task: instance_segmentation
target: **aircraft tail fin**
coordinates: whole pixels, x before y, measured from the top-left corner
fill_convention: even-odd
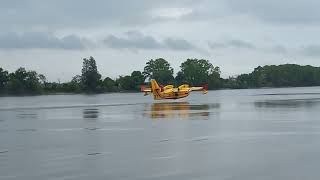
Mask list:
[[[157,99],[162,99],[161,94],[161,88],[156,81],[157,80],[151,79],[151,92],[153,93],[154,97],[154,99],[159,100]]]
[[[204,84],[206,85],[203,85],[203,94],[207,94],[208,92],[208,84]]]

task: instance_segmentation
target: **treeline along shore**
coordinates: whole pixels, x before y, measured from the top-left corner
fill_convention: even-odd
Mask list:
[[[220,77],[221,72],[219,67],[212,64],[207,60],[203,59],[188,59],[181,64],[180,69],[174,77],[174,71],[169,62],[163,58],[153,59],[147,61],[143,71],[133,71],[130,75],[120,76],[116,79],[106,77],[102,77],[98,70],[94,57],[83,58],[83,64],[81,74],[73,77],[71,81],[62,83],[54,82],[48,82],[45,76],[34,71],[29,71],[22,67],[13,72],[9,72],[0,67],[0,95],[4,96],[9,95],[33,95],[44,94],[67,93],[98,93],[132,91],[139,91],[141,85],[146,84],[145,82],[151,79],[156,79],[159,84],[187,84],[196,86],[208,84],[209,89],[238,89],[268,87],[288,87],[311,86],[320,86],[320,67],[314,67],[309,65],[304,66],[293,64],[259,66],[248,74],[243,74],[225,79]]]

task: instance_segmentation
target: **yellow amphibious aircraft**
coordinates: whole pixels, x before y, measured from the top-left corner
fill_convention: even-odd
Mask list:
[[[208,87],[209,86],[205,85],[202,87],[188,87],[190,86],[186,84],[180,85],[180,86],[176,88],[172,85],[167,85],[163,87],[160,87],[156,81],[157,80],[152,79],[151,82],[151,87],[146,87],[142,86],[141,89],[141,91],[145,93],[145,96],[152,92],[153,95],[155,100],[168,99],[177,99],[187,97],[191,91],[203,91],[203,94],[206,94],[208,91]]]

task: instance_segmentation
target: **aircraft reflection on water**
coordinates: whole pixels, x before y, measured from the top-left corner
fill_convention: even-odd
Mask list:
[[[82,113],[83,113],[83,118],[86,119],[97,119],[99,116],[99,110],[95,108],[87,108],[89,109],[84,109]]]
[[[212,105],[204,104],[190,104],[187,102],[169,102],[167,103],[154,103],[146,108],[145,113],[144,111],[144,116],[147,116],[153,119],[162,118],[179,118],[186,119],[192,117],[208,117],[210,114],[210,108],[218,108],[221,106],[218,104],[210,104]]]
[[[308,108],[320,105],[320,98],[302,98],[300,99],[274,99],[270,100],[258,101],[254,102],[254,106],[258,108],[304,108]]]

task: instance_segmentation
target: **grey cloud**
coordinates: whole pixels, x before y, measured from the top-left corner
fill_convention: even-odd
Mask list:
[[[165,0],[159,1],[141,0],[137,1],[121,0],[93,0],[89,1],[81,0],[76,1],[68,0],[69,1],[61,0],[11,0],[1,2],[0,11],[0,27],[7,29],[19,29],[46,28],[52,30],[71,27],[79,27],[94,28],[98,26],[102,26],[113,27],[117,25],[124,26],[143,26],[154,23],[172,20],[168,16],[162,17],[153,17],[150,12],[157,9],[178,8],[190,9],[193,11],[182,17],[174,20],[197,21],[209,21],[216,18],[220,18],[228,16],[232,17],[241,14],[250,15],[266,21],[293,23],[318,23],[320,19],[320,12],[318,8],[320,5],[320,1],[316,0],[308,0],[304,1],[296,0],[258,0],[211,0],[213,1],[205,0],[196,1],[188,0]]]
[[[96,47],[97,44],[90,40],[89,39],[81,38],[75,35],[70,35],[62,37],[56,37],[53,33],[39,32],[29,32],[25,33],[6,33],[0,34],[0,49],[31,49],[35,48],[44,49],[61,49],[72,50],[83,49],[91,47]],[[198,49],[187,41],[183,39],[175,38],[167,38],[162,41],[158,40],[151,36],[142,34],[138,31],[131,31],[124,33],[124,36],[109,35],[102,41],[106,46],[115,49],[127,49],[138,50],[145,49],[143,50],[154,49],[185,50]]]
[[[208,46],[213,49],[230,48],[237,48],[252,49],[256,49],[256,46],[253,44],[249,42],[241,40],[231,40],[227,41],[223,43],[218,42],[218,43],[214,42],[210,42],[209,41]]]
[[[241,40],[228,40],[230,41],[222,42],[208,42],[209,49],[210,48],[214,50],[231,48],[235,48],[251,50],[260,52],[265,53],[285,54],[289,53],[289,51],[287,47],[282,45],[277,44],[270,47],[266,46],[259,46],[253,43]]]
[[[0,37],[0,48],[3,49],[30,49],[34,48],[55,49],[81,49],[85,48],[82,39],[74,35],[71,35],[60,38],[57,37],[52,34],[48,33],[38,32],[27,32],[29,33],[24,33],[20,34],[16,33],[9,33],[1,34]]]
[[[127,0],[93,0],[89,1],[83,0],[67,0],[69,1],[61,0],[57,0],[53,1],[49,0],[11,0],[7,1],[1,2],[0,11],[0,27],[13,28],[21,27],[26,28],[40,27],[53,28],[78,27],[85,27],[89,28],[94,25],[99,26],[122,25],[126,26],[135,25],[146,25],[146,23],[152,23],[156,22],[149,14],[152,9],[164,8],[181,7],[185,6],[185,4],[191,4],[188,6],[192,6],[193,2],[189,0],[182,2],[175,0],[152,1],[148,0],[131,1]]]
[[[287,54],[288,52],[288,48],[284,46],[280,45],[275,45],[275,46],[269,49],[269,51],[274,53],[281,54]]]
[[[146,50],[151,49],[155,50],[159,49],[180,50],[197,50],[198,48],[186,40],[177,38],[165,38],[162,42],[161,40],[157,40],[153,37],[151,36],[145,35],[137,31],[130,31],[124,34],[126,35],[122,37],[113,36],[115,35],[110,35],[106,38],[104,40],[105,45],[108,47],[116,49],[130,49],[137,50],[142,49]]]
[[[138,32],[131,31],[126,33],[127,36],[125,37],[117,37],[113,35],[109,35],[104,41],[104,42],[108,47],[118,49],[155,49],[162,48],[162,44],[150,36],[145,36],[142,34]]]
[[[212,42],[208,42],[208,46],[212,49],[218,49],[227,48],[227,45],[223,43]]]
[[[301,48],[301,53],[304,55],[314,57],[319,57],[320,55],[320,45],[307,45],[309,46],[305,46]]]
[[[231,40],[229,43],[229,45],[234,46],[232,47],[243,48],[252,49],[256,49],[255,45],[252,44],[252,43],[244,41],[238,40]]]
[[[270,46],[261,46],[255,45],[255,44],[240,40],[230,40],[232,41],[220,42],[215,43],[213,42],[208,42],[208,47],[214,50],[215,50],[231,48],[240,48],[254,51],[262,53],[270,53],[284,55],[290,55],[295,56],[299,55],[311,57],[320,57],[320,45],[318,44],[311,44],[302,46],[299,48],[294,48],[278,44]]]
[[[176,39],[172,38],[168,38],[164,40],[164,44],[170,49],[177,50],[187,50],[196,49],[196,47],[192,45],[192,44],[187,41],[183,39]]]
[[[320,1],[316,0],[308,0],[304,1],[300,0],[262,0],[256,1],[258,0],[226,0],[227,4],[234,13],[241,13],[247,15],[251,15],[259,19],[270,22],[283,23],[299,23],[303,24],[308,23],[319,23],[320,17],[320,13],[319,9],[320,5]]]

